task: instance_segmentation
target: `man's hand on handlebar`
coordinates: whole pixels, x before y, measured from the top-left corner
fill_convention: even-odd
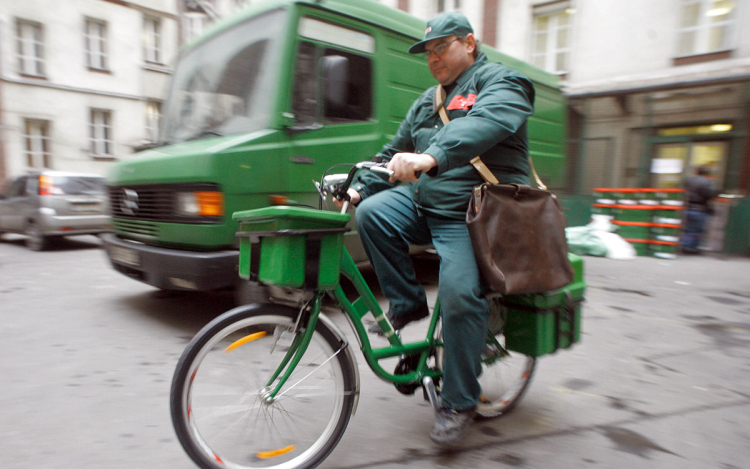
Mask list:
[[[335,204],[343,213],[348,209],[349,205],[356,205],[361,201],[362,197],[358,192],[350,187],[354,179],[354,175],[361,169],[366,169],[375,172],[384,173],[390,177],[394,174],[390,169],[386,168],[384,163],[376,162],[360,162],[353,166],[346,175],[338,175],[336,174],[325,176],[319,185],[325,188],[333,195]]]
[[[394,171],[390,177],[389,182],[399,181],[416,182],[422,172],[427,171],[438,164],[434,157],[428,154],[408,153],[396,153],[387,165],[387,169]]]
[[[355,190],[350,187],[347,191],[348,197],[349,195],[351,205],[357,205],[361,200],[361,195]],[[333,201],[338,208],[340,209],[343,205],[345,201],[334,198]]]

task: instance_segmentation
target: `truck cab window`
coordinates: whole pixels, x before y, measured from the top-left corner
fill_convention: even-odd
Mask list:
[[[329,47],[325,47],[308,42],[301,41],[295,71],[295,83],[293,91],[292,110],[295,116],[295,125],[303,127],[310,126],[316,123],[331,124],[366,121],[372,116],[372,63],[368,57]]]

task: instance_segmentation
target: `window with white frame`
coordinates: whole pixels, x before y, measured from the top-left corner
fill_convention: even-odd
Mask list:
[[[684,56],[696,55],[729,50],[735,46],[735,16],[736,4],[735,0],[681,0],[681,18],[677,56]]]
[[[160,101],[154,100],[148,100],[146,103],[145,115],[146,119],[146,129],[147,139],[153,142],[158,141],[158,133],[162,116],[161,109],[162,105]]]
[[[436,0],[436,9],[435,13],[438,14],[448,11],[460,11],[461,7],[461,0]]]
[[[152,63],[162,63],[162,50],[161,19],[150,17],[144,17],[143,36],[143,49],[144,61]]]
[[[533,65],[553,73],[565,73],[569,70],[570,62],[570,47],[571,27],[573,10],[568,1],[544,4],[533,9],[533,31],[531,61]]]
[[[205,14],[197,12],[188,12],[183,15],[183,28],[184,40],[188,41],[202,34],[205,27],[209,22],[208,18]]]
[[[89,68],[97,70],[107,70],[108,65],[107,54],[107,23],[103,21],[89,18],[85,20],[85,28],[84,33],[86,56],[86,63]]]
[[[43,28],[40,23],[20,19],[16,19],[17,56],[19,69],[19,73],[23,75],[43,77],[45,75],[44,58],[44,43]]]
[[[24,119],[24,132],[23,136],[24,142],[24,152],[28,168],[51,168],[51,158],[52,160],[50,145],[50,124],[48,120],[28,119]]]
[[[114,157],[112,135],[112,114],[110,110],[94,109],[90,109],[90,151],[94,157],[104,157],[109,158]]]

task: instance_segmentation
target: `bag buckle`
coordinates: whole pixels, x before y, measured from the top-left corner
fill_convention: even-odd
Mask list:
[[[479,185],[481,186],[476,186],[473,188],[474,206],[474,210],[476,214],[478,214],[481,204],[481,194],[483,186],[484,185]]]

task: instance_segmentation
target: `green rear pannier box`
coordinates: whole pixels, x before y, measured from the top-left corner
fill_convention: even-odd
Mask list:
[[[572,283],[560,289],[542,294],[522,295],[508,295],[502,298],[501,302],[507,313],[505,324],[506,347],[510,350],[534,357],[552,353],[562,348],[567,348],[580,340],[581,324],[581,304],[583,300],[586,284],[583,279],[583,261],[579,256],[568,254],[569,259],[574,269],[575,276]]]
[[[257,209],[233,213],[233,218],[239,222],[240,254],[239,276],[245,279],[256,279],[264,284],[295,288],[326,289],[335,288],[339,282],[341,257],[343,245],[343,234],[349,229],[345,227],[351,215],[324,211],[301,207],[273,206]]]

